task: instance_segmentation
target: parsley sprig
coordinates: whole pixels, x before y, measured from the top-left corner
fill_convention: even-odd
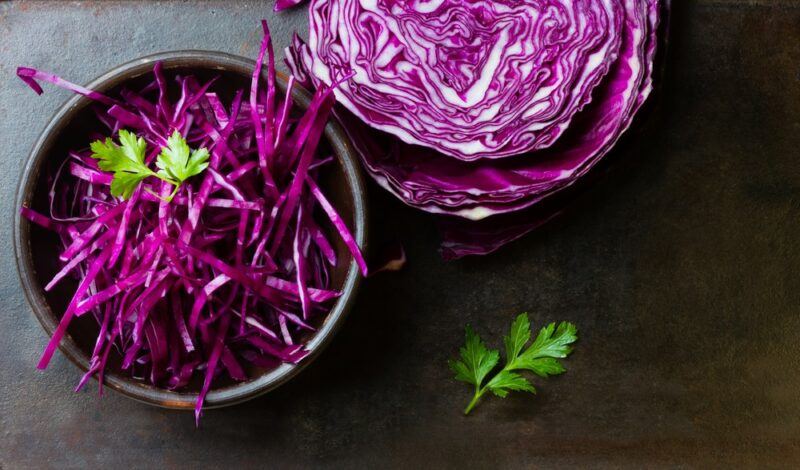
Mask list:
[[[572,351],[571,344],[577,340],[577,327],[570,322],[552,323],[542,328],[531,345],[525,348],[532,335],[527,313],[522,313],[514,320],[509,334],[504,338],[506,361],[505,366],[487,381],[484,380],[497,367],[500,357],[499,351],[487,349],[478,335],[467,325],[466,330],[466,345],[460,349],[461,359],[449,362],[457,380],[474,385],[474,396],[465,409],[464,414],[468,414],[477,404],[486,392],[490,391],[497,396],[505,398],[510,391],[525,391],[536,394],[536,390],[528,380],[517,372],[526,370],[544,378],[562,373],[566,370],[557,359],[567,357]]]
[[[90,143],[92,158],[98,159],[98,167],[102,170],[114,173],[110,188],[113,196],[129,199],[138,185],[147,177],[155,177],[174,185],[174,190],[166,200],[171,201],[183,182],[205,170],[208,166],[209,153],[206,148],[191,151],[186,141],[176,129],[168,139],[166,147],[162,147],[161,151],[156,160],[157,172],[151,170],[145,161],[146,145],[144,139],[122,128],[119,132],[119,146],[110,137]]]

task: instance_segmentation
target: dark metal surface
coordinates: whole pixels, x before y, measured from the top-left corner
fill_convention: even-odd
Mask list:
[[[39,131],[68,94],[50,88],[38,99],[12,76],[16,64],[43,67],[80,83],[137,56],[170,49],[204,48],[255,56],[259,32],[258,18],[270,15],[271,2],[226,3],[0,3],[0,81],[1,207],[0,313],[0,468],[119,466],[137,468],[264,467],[472,467],[677,466],[797,467],[800,463],[800,229],[800,6],[793,0],[677,0],[674,5],[672,46],[660,105],[649,118],[646,130],[622,149],[618,159],[631,163],[599,184],[591,199],[570,215],[489,257],[444,264],[435,254],[436,236],[432,221],[371,188],[373,224],[401,232],[410,260],[405,270],[365,281],[354,311],[329,349],[296,380],[269,395],[233,408],[208,411],[198,431],[190,414],[152,408],[111,393],[99,400],[93,390],[72,394],[80,372],[59,355],[44,374],[34,368],[46,339],[19,290],[12,253],[10,223],[14,188],[22,163]],[[583,334],[564,376],[539,382],[540,395],[488,399],[468,419],[459,414],[470,395],[464,386],[451,380],[445,361],[456,353],[466,321],[497,346],[514,313],[528,309],[534,323],[571,318]],[[293,28],[305,29],[303,10],[271,19],[278,43],[286,43]]]

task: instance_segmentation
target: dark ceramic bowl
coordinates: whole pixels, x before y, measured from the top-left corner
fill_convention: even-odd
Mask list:
[[[205,408],[213,408],[235,404],[255,397],[272,390],[290,379],[317,357],[341,325],[354,299],[360,276],[350,253],[338,237],[332,236],[340,261],[339,266],[332,274],[333,283],[342,293],[327,316],[317,325],[318,329],[305,340],[310,353],[297,365],[283,364],[272,370],[251,369],[248,382],[224,383],[212,389],[205,399]],[[224,53],[201,51],[179,51],[153,55],[121,65],[88,84],[88,88],[111,94],[124,84],[135,86],[150,80],[153,64],[162,61],[166,75],[193,73],[200,78],[221,77],[213,88],[228,102],[237,88],[249,89],[250,76],[255,65],[253,61]],[[31,224],[16,212],[13,222],[16,260],[23,289],[35,315],[48,335],[52,335],[76,285],[65,283],[48,293],[42,288],[58,269],[58,241],[54,234]],[[68,150],[87,145],[87,136],[96,123],[86,98],[76,95],[67,101],[50,121],[35,144],[21,175],[16,198],[16,207],[27,206],[47,213],[47,169],[65,156]],[[366,205],[362,178],[350,141],[338,123],[331,120],[325,130],[326,142],[339,162],[322,175],[321,182],[361,247],[366,248]],[[186,391],[171,391],[155,387],[129,377],[112,357],[109,361],[105,377],[106,384],[127,396],[146,403],[175,409],[193,409],[199,387],[190,384]],[[89,360],[98,328],[91,316],[87,315],[73,320],[60,346],[61,352],[85,372],[88,368]],[[303,109],[310,102],[310,94],[296,87],[293,91],[293,101]],[[279,88],[285,92],[286,77],[278,76]]]

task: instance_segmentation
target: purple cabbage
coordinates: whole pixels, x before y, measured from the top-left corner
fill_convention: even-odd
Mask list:
[[[155,386],[182,391],[195,376],[201,384],[195,411],[198,421],[207,392],[223,375],[234,381],[248,380],[248,366],[273,368],[282,362],[296,363],[306,356],[303,340],[340,294],[332,284],[332,271],[339,262],[327,234],[339,233],[365,276],[368,268],[353,236],[316,182],[320,168],[333,160],[318,148],[335,99],[329,87],[319,87],[306,111],[295,110],[291,99],[292,78],[286,96],[278,96],[273,55],[268,27],[263,21],[264,35],[247,100],[242,89],[226,106],[213,91],[215,79],[202,84],[192,75],[175,77],[181,96],[172,101],[161,64],[155,64],[153,81],[142,90],[121,89],[113,98],[70,83],[54,75],[27,68],[18,68],[18,76],[40,94],[39,81],[49,82],[95,100],[98,120],[110,136],[125,127],[133,130],[149,144],[146,161],[150,166],[168,137],[177,129],[194,148],[206,147],[211,154],[208,170],[183,184],[172,200],[166,200],[172,189],[169,184],[153,178],[145,179],[127,201],[110,194],[111,174],[100,170],[87,147],[70,152],[53,177],[48,215],[23,207],[20,214],[31,222],[55,232],[61,241],[63,267],[44,288],[49,291],[69,277],[77,279],[77,288],[38,364],[45,369],[74,317],[93,315],[100,328],[87,372],[76,387],[80,389],[91,376],[98,375],[100,392],[108,358],[114,349],[122,357],[122,368]],[[265,65],[267,79],[264,85],[261,70]]]
[[[379,184],[410,206],[443,216],[443,252],[447,258],[487,253],[544,223],[557,212],[532,210],[580,181],[611,150],[651,92],[653,70],[660,16],[669,5],[659,0],[512,1],[468,2],[457,0],[363,2],[352,0],[313,0],[310,6],[310,32],[308,46],[297,40],[287,55],[287,64],[315,86],[324,86],[343,74],[356,74],[334,93],[350,113],[339,111],[369,173]],[[511,218],[511,214],[534,212],[532,216]],[[481,88],[484,78],[490,86]]]

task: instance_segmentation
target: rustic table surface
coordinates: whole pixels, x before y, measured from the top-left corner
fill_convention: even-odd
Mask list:
[[[3,222],[0,226],[0,320],[0,468],[118,468],[371,467],[704,467],[721,465],[787,467],[800,465],[800,64],[800,4],[792,0],[674,0],[672,41],[659,104],[647,117],[646,129],[617,152],[625,169],[598,183],[591,199],[562,219],[489,257],[445,263],[436,254],[437,235],[431,218],[406,208],[376,188],[371,188],[372,220],[398,230],[410,257],[405,270],[365,281],[354,311],[328,350],[294,381],[266,396],[233,408],[208,411],[196,430],[192,415],[145,406],[112,392],[99,400],[94,385],[77,394],[71,392],[80,372],[59,354],[45,373],[34,368],[47,339],[22,295],[13,256],[11,228],[13,196],[19,172],[37,135],[68,93],[50,87],[38,98],[13,76],[16,65],[39,66],[82,84],[120,63],[158,51],[191,48],[217,50],[255,57],[260,36],[259,18],[269,17],[277,44],[287,44],[292,31],[307,32],[303,9],[275,16],[270,2],[13,2],[0,4],[0,204]],[[528,310],[535,324],[568,318],[580,325],[581,339],[564,375],[541,383],[539,394],[486,400],[469,418],[460,415],[470,391],[453,380],[445,362],[457,352],[466,322],[497,343],[516,313]]]

